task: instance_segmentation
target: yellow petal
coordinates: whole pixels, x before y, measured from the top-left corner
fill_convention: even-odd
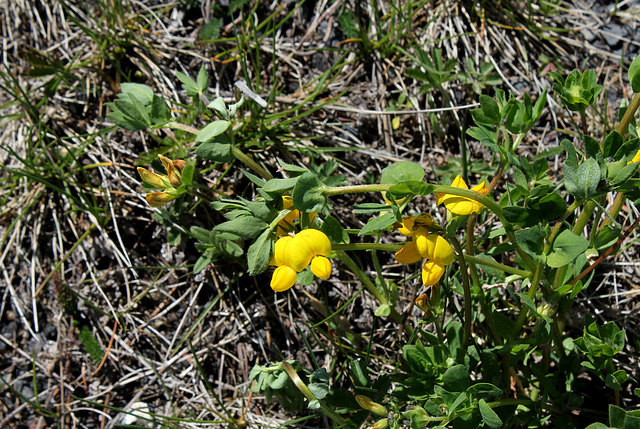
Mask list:
[[[277,240],[274,247],[274,253],[269,264],[277,266],[285,265],[286,259],[286,250],[291,241],[293,237],[286,235]]]
[[[636,153],[631,161],[629,161],[627,165],[631,164],[632,163],[640,161],[640,150],[637,152]]]
[[[416,247],[420,255],[426,259],[432,260],[441,265],[448,265],[452,263],[455,257],[452,246],[441,236],[437,234],[421,234],[415,238]]]
[[[272,276],[271,280],[270,285],[273,290],[277,292],[282,292],[287,290],[293,286],[296,282],[297,276],[296,272],[291,268],[285,265],[283,265],[276,268]]]
[[[457,175],[451,185],[452,187],[456,187],[466,189],[468,189],[468,187],[466,183],[460,175]]]
[[[322,231],[315,229],[305,229],[295,236],[300,237],[306,241],[312,251],[314,256],[328,256],[331,252],[331,243],[329,239]]]
[[[483,181],[483,182],[471,188],[471,190],[482,193],[482,194],[487,195],[489,191],[488,186],[487,188],[487,183]]]
[[[430,257],[428,240],[429,232],[425,227],[420,227],[414,231],[412,235],[412,239],[415,244],[417,251],[422,258],[431,259]]]
[[[329,278],[332,270],[330,261],[326,257],[322,256],[317,256],[312,259],[311,264],[311,269],[314,275],[320,278],[325,279]]]
[[[484,205],[472,199],[444,193],[436,193],[436,201],[438,205],[443,204],[453,215],[468,215],[472,213],[480,213]],[[465,189],[469,188],[462,178],[458,175],[450,186]],[[481,183],[471,189],[486,195],[488,194],[488,189],[485,181]]]
[[[422,268],[422,281],[425,286],[432,286],[438,283],[445,271],[445,267],[433,261],[426,261]]]
[[[304,270],[310,263],[312,258],[315,256],[305,238],[299,233],[293,237],[290,243],[288,244],[285,255],[285,264],[292,268],[297,272]]]
[[[413,232],[414,223],[416,218],[415,216],[410,216],[406,217],[402,217],[402,225],[398,230],[400,233],[406,236],[411,236]]]
[[[395,255],[396,260],[401,263],[405,264],[409,264],[417,262],[422,258],[417,249],[415,242],[412,241],[405,244]]]

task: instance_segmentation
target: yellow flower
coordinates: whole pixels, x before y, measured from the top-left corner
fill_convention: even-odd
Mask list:
[[[426,214],[422,214],[411,221],[407,221],[403,218],[403,227],[411,231],[412,240],[404,245],[395,255],[397,261],[403,263],[408,264],[417,262],[423,258],[425,259],[422,269],[422,278],[424,286],[432,286],[436,284],[445,272],[445,267],[453,262],[455,257],[453,249],[446,239],[437,234],[429,232],[429,228],[434,227],[432,218]],[[407,228],[408,224],[412,224],[412,228]]]
[[[472,213],[480,213],[484,205],[472,199],[451,194],[437,193],[436,196],[436,201],[438,205],[443,204],[453,215],[468,215]],[[450,186],[464,189],[468,189],[467,185],[459,174]],[[479,192],[485,195],[489,194],[486,182],[482,182],[481,184],[475,186],[471,190]]]
[[[628,164],[627,165],[640,161],[640,149],[634,156],[632,160],[628,162]]]
[[[314,229],[306,229],[292,237],[288,235],[281,237],[276,241],[273,256],[269,264],[277,266],[270,284],[273,290],[279,292],[287,290],[295,284],[297,273],[302,271],[310,265],[312,273],[321,279],[328,279],[331,274],[331,262],[326,258],[331,252],[331,243],[327,236],[321,231]]]

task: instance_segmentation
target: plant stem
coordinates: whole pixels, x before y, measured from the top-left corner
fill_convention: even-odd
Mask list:
[[[256,162],[249,156],[241,151],[233,142],[233,137],[230,133],[229,136],[232,140],[231,149],[233,156],[265,179],[269,180],[273,178],[271,174]],[[166,124],[165,126],[172,129],[177,129],[196,135],[201,131],[194,127],[173,121]]]
[[[482,265],[503,271],[503,272],[518,275],[524,278],[529,278],[534,274],[530,271],[527,271],[503,264],[493,260],[481,258],[476,256],[465,254],[465,259],[469,262],[480,265]]]
[[[456,237],[450,237],[450,241],[456,249],[456,257],[460,266],[460,270],[462,277],[462,283],[464,294],[464,315],[463,336],[463,340],[462,342],[463,346],[468,347],[471,334],[472,312],[472,301],[469,278],[467,267],[462,249]]]
[[[268,180],[274,179],[272,175],[249,156],[241,151],[234,143],[231,146],[232,153],[236,159],[237,159],[257,173],[265,179]]]
[[[628,129],[629,124],[640,106],[640,93],[636,93],[625,113],[616,130],[620,135],[624,136]],[[624,192],[619,192],[616,196],[614,201],[609,211],[609,216],[603,220],[599,228],[600,229],[607,225],[611,224],[611,219],[616,218],[620,211],[626,198]]]
[[[638,217],[627,231],[618,239],[616,243],[604,252],[599,258],[586,268],[576,277],[569,283],[574,286],[578,281],[582,279],[598,265],[616,249],[622,244],[622,243],[638,225],[640,222],[640,217]]]
[[[335,246],[334,249],[339,259],[353,272],[363,285],[378,301],[382,305],[389,304],[387,299],[380,291],[371,280],[357,264],[354,260],[349,257],[344,251],[335,249]],[[402,324],[402,316],[398,313],[396,309],[390,306],[390,316],[398,323]],[[413,333],[413,329],[410,325],[403,324],[402,327],[410,337]]]
[[[337,424],[342,426],[346,424],[346,420],[342,416],[338,415],[335,411],[324,403],[324,401],[317,399],[307,386],[301,379],[293,367],[287,362],[282,362],[281,365],[294,384],[303,395],[310,401],[316,400],[322,409],[324,414],[332,419]]]
[[[518,317],[511,332],[511,339],[514,340],[519,334],[525,321],[528,311],[528,307],[523,303],[518,316]],[[532,279],[530,287],[528,292],[528,296],[533,300],[534,300],[542,274],[542,264],[537,264],[536,270]]]

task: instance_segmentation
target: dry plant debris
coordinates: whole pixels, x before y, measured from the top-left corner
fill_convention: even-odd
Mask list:
[[[241,78],[255,83],[265,98],[273,91],[271,112],[310,112],[281,134],[264,134],[246,148],[266,165],[275,166],[275,158],[321,162],[338,161],[338,171],[350,182],[371,179],[393,161],[412,160],[432,171],[459,157],[460,131],[452,123],[468,124],[479,94],[493,91],[480,70],[485,62],[507,92],[539,94],[550,86],[547,72],[589,67],[596,69],[606,93],[591,124],[597,129],[610,129],[620,100],[630,98],[619,65],[640,52],[637,34],[640,1],[615,2],[560,1],[548,11],[530,1],[475,2],[456,0],[426,1],[411,9],[411,2],[316,1],[303,3],[253,1],[226,16],[213,28],[215,5],[209,1],[150,1],[98,0],[89,2],[16,0],[1,2],[2,62],[0,89],[1,233],[0,270],[0,428],[111,428],[130,423],[153,427],[226,427],[228,415],[236,419],[236,427],[278,427],[293,418],[278,405],[250,393],[249,373],[254,365],[289,357],[310,364],[308,341],[321,366],[327,365],[344,344],[321,350],[304,321],[318,322],[355,295],[360,285],[345,271],[318,285],[275,296],[268,287],[269,276],[248,277],[236,261],[218,262],[195,276],[190,267],[198,258],[193,246],[146,204],[135,169],[140,155],[160,152],[165,135],[118,131],[107,121],[105,103],[114,100],[124,79],[144,83],[177,104],[187,99],[174,71],[194,76],[203,64],[211,76],[210,94],[233,98],[233,82]],[[615,322],[627,332],[627,348],[620,358],[631,377],[639,377],[637,356],[640,265],[635,232],[624,244],[625,249],[581,296],[567,328],[581,330],[584,313]],[[421,83],[407,75],[416,46],[440,49],[444,60],[453,59],[468,71],[468,81],[454,79],[443,83],[441,92],[421,89]],[[522,154],[536,154],[559,143],[576,119],[549,98],[548,109],[532,140],[521,143]],[[375,306],[371,297],[363,292],[343,310],[336,328],[348,333],[356,345],[369,340]],[[396,327],[379,323],[371,354],[391,368],[398,357]],[[219,168],[201,179],[224,196],[246,191],[247,179]],[[366,24],[368,41],[354,37],[340,14],[346,6],[354,10],[354,19]],[[400,292],[407,319],[421,317],[412,305],[417,286],[407,281]],[[391,279],[408,277],[391,258],[380,262]],[[492,156],[480,143],[469,143],[470,159],[487,160]],[[189,221],[205,227],[221,219],[203,219],[196,206]],[[341,220],[357,229],[367,219],[345,212]],[[416,209],[438,213],[434,204],[419,201]],[[310,419],[299,426],[321,427],[328,423]],[[219,31],[210,44],[203,30]],[[363,200],[345,198],[345,208]],[[639,215],[629,206],[626,213],[630,220]],[[393,25],[381,21],[390,15],[398,19]],[[318,78],[331,70],[329,84]],[[389,34],[375,34],[378,28],[387,28]],[[407,15],[392,15],[400,7]]]

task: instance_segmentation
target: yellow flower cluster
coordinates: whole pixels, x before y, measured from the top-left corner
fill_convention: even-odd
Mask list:
[[[147,203],[153,207],[159,207],[176,198],[180,195],[177,190],[182,184],[182,171],[187,164],[184,160],[172,160],[162,155],[158,155],[167,172],[167,175],[159,175],[139,166],[137,170],[144,182],[156,188],[160,188],[165,189],[161,192],[153,192],[147,193],[146,197]]]
[[[274,254],[269,264],[277,267],[273,273],[270,285],[273,290],[277,292],[286,291],[296,283],[297,273],[302,271],[310,265],[312,273],[321,279],[328,279],[331,274],[331,263],[326,257],[331,253],[331,242],[323,232],[315,229],[305,229],[294,236],[286,235],[276,240]]]
[[[446,239],[435,233],[429,233],[434,224],[431,216],[425,213],[415,217],[404,217],[399,231],[404,235],[412,237],[412,241],[405,244],[395,255],[397,261],[405,264],[409,264],[417,262],[424,258],[425,261],[422,267],[422,281],[425,286],[432,286],[438,283],[445,271],[445,267],[453,262],[454,258],[454,254],[453,249]]]
[[[455,195],[442,193],[436,193],[436,201],[438,205],[443,204],[452,214],[461,216],[473,213],[480,213],[484,205],[472,199]],[[469,189],[467,185],[460,175],[458,175],[450,186],[465,189]],[[485,181],[470,190],[476,191],[482,194],[487,195],[489,191]]]

